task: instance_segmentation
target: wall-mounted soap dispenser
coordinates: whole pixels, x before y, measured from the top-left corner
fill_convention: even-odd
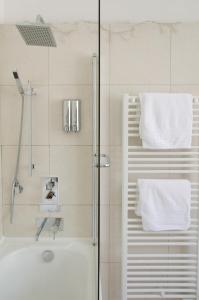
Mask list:
[[[75,132],[75,133],[80,131],[80,117],[81,107],[81,103],[79,99],[65,99],[63,103],[63,127],[65,132]]]

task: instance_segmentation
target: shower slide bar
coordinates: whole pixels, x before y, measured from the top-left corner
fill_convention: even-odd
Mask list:
[[[139,101],[138,97],[133,97],[126,94],[123,101],[123,181],[122,222],[123,226],[122,239],[123,243],[122,250],[122,300],[141,299],[190,299],[194,300],[199,299],[199,278],[198,274],[199,266],[198,252],[199,222],[199,183],[197,182],[199,171],[199,146],[194,145],[189,149],[164,150],[144,149],[140,146],[140,139],[132,139],[131,132],[132,125],[134,127],[135,115],[139,120]],[[188,231],[172,231],[150,232],[143,231],[141,218],[135,215],[134,211],[136,206],[138,197],[137,178],[160,178],[186,178],[191,180],[191,225]],[[193,103],[194,121],[199,115],[199,105],[198,98],[194,97]]]
[[[97,135],[97,86],[97,55],[93,53],[92,60],[92,244],[95,246],[97,242],[97,218],[98,196],[98,182],[97,161],[98,158],[97,153],[97,144],[98,140]]]
[[[28,86],[25,90],[18,75],[17,71],[13,72],[14,79],[15,79],[18,91],[21,97],[21,109],[19,135],[18,139],[17,152],[17,156],[15,168],[14,177],[12,181],[11,193],[10,214],[10,221],[11,225],[13,223],[14,215],[15,202],[16,194],[18,193],[22,193],[23,191],[23,187],[20,183],[18,177],[19,171],[19,167],[21,155],[22,141],[22,136],[24,123],[25,105],[25,100],[28,104],[28,108],[29,130],[29,176],[32,176],[32,170],[34,165],[32,163],[32,96],[35,95],[30,82],[28,82]]]

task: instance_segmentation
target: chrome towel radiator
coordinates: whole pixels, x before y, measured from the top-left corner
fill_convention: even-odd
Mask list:
[[[122,280],[122,300],[139,299],[195,299],[199,299],[198,252],[198,226],[199,220],[198,216],[199,200],[199,183],[198,179],[199,171],[199,148],[198,144],[199,130],[199,102],[196,96],[193,100],[193,145],[191,149],[161,150],[150,150],[142,148],[139,136],[139,120],[140,116],[139,99],[128,95],[124,95],[123,104],[123,219]],[[188,178],[192,183],[191,228],[187,231],[172,231],[150,232],[143,231],[142,226],[141,219],[134,214],[135,207],[138,195],[137,188],[137,178]]]

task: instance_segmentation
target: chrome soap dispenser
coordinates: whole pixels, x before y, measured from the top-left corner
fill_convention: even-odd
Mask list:
[[[81,101],[78,99],[65,99],[63,103],[63,125],[64,131],[68,133],[71,132],[76,133],[80,131],[80,119],[81,105]]]

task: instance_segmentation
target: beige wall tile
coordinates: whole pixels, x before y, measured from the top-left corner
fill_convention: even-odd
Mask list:
[[[129,24],[111,25],[110,59],[111,68],[110,75],[110,84],[169,84],[170,80],[170,32],[168,27],[149,23],[135,25]]]
[[[92,123],[92,117],[91,96],[92,98],[91,90],[91,86],[83,85],[80,86],[76,85],[72,86],[51,86],[50,89],[50,109],[49,107],[50,113],[49,121],[50,131],[50,145],[91,145]],[[66,133],[63,129],[63,100],[66,99],[76,99],[74,98],[81,99],[81,131],[78,133]]]
[[[109,84],[110,74],[110,25],[108,24],[102,24],[101,26],[100,37],[101,41],[100,42],[100,63],[101,67],[100,71],[101,79],[100,77],[101,84]]]
[[[109,243],[110,239],[109,232],[109,205],[101,205],[100,208],[100,252],[101,262],[109,262]]]
[[[32,144],[35,145],[48,145],[49,143],[49,113],[48,92],[48,88],[46,87],[42,87],[36,86],[34,87],[36,94],[36,95],[32,97]]]
[[[100,141],[101,145],[109,145],[110,143],[110,134],[109,130],[110,120],[110,110],[109,91],[109,86],[107,85],[101,85],[101,89],[100,108]]]
[[[121,248],[122,220],[122,209],[121,205],[111,205],[110,208],[110,262],[120,262],[121,260]]]
[[[69,146],[51,146],[50,151],[50,168],[51,176],[59,176],[59,188],[60,202],[63,204],[91,204],[92,190],[92,160],[91,147]]]
[[[62,208],[62,212],[64,220],[64,231],[61,236],[70,237],[79,237],[83,238],[91,237],[92,227],[92,208],[91,206],[83,205],[72,205],[74,206],[68,205],[64,205]]]
[[[189,24],[179,24],[175,25],[173,32],[172,30],[171,49],[171,75],[172,81],[171,79],[172,84],[199,84],[198,72],[199,66],[199,38],[198,34],[199,30],[199,23],[191,23]]]
[[[102,289],[102,299],[105,300],[110,300],[109,295],[109,263],[101,263],[100,268],[101,287]]]
[[[110,147],[111,166],[110,169],[110,203],[113,204],[121,204],[122,202],[122,150],[120,146],[116,146],[118,147]]]
[[[104,204],[109,205],[110,201],[110,173],[111,167],[104,167],[100,169],[100,204]],[[105,154],[110,160],[110,150],[109,146],[102,146],[101,145],[100,150],[101,155]]]
[[[3,232],[5,236],[14,237],[34,237],[36,233],[37,228],[36,223],[36,219],[41,216],[40,215],[39,208],[38,206],[33,206],[27,205],[29,206],[19,205],[21,206],[16,206],[14,212],[14,219],[13,224],[10,224],[10,206],[3,206]]]
[[[111,263],[110,266],[110,276],[109,280],[110,286],[110,296],[109,300],[120,300],[122,299],[122,295],[121,278],[121,264],[119,263]]]
[[[32,177],[29,176],[29,147],[23,146],[22,148],[19,169],[19,179],[20,183],[23,187],[23,191],[21,194],[17,194],[15,200],[16,205],[28,205],[33,204],[37,205],[40,203],[42,194],[42,184],[41,177],[49,176],[49,148],[46,146],[34,146],[32,150],[33,160],[34,165],[35,163],[35,168],[32,173]],[[2,164],[3,176],[2,174],[3,182],[3,203],[10,204],[12,180],[14,176],[16,161],[17,147],[13,146],[3,146],[2,153]]]
[[[0,84],[14,84],[13,73],[12,75],[13,70],[17,69],[22,80],[27,82],[29,80],[36,84],[48,84],[48,49],[44,47],[36,47],[34,46],[30,47],[26,46],[26,45],[19,33],[14,25],[0,25],[0,42],[1,48],[0,63],[1,67],[0,72]]]
[[[3,223],[2,218],[2,146],[0,146],[0,210],[1,208],[0,213],[0,237],[2,234],[2,221]]]
[[[1,110],[1,103],[2,99],[1,101],[2,95],[2,87],[0,84],[0,145],[2,145],[2,131],[3,129],[1,123],[1,118],[2,120],[1,113],[2,115]]]
[[[199,85],[173,85],[171,86],[171,90],[172,92],[183,93],[190,93],[194,96],[199,96]]]
[[[2,86],[0,91],[1,95],[1,111],[0,115],[1,119],[2,145],[17,145],[18,143],[20,123],[21,113],[21,109],[22,101],[15,86]],[[48,91],[47,87],[41,87],[36,86],[35,89],[36,95],[32,99],[32,145],[48,145]],[[22,140],[22,144],[29,145],[29,128],[30,124],[28,99],[25,96],[24,109],[23,134]]]
[[[50,49],[50,60],[49,58],[50,65],[49,76],[51,84],[86,84],[91,83],[91,58],[93,54],[97,52],[97,44],[98,40],[97,29],[97,25],[89,23],[76,23],[74,24],[68,24],[54,25],[53,28],[58,47]]]

